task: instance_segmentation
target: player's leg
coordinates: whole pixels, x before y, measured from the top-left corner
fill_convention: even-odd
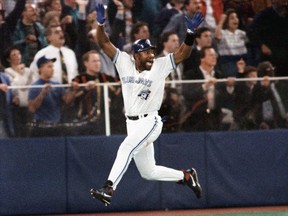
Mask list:
[[[128,167],[130,163],[132,158],[143,148],[144,148],[153,136],[153,140],[157,138],[161,132],[162,128],[162,123],[160,117],[156,116],[149,116],[145,118],[137,121],[128,121],[127,124],[128,135],[125,139],[121,144],[118,150],[117,155],[109,175],[108,179],[102,188],[98,190],[92,189],[90,190],[92,196],[100,200],[106,204],[110,204],[112,193],[116,188],[118,184],[122,178]]]
[[[186,170],[181,171],[166,167],[157,165],[155,160],[154,153],[154,143],[148,143],[145,148],[143,148],[134,156],[134,160],[137,167],[142,177],[148,180],[169,181],[174,181],[187,186],[193,190],[197,198],[201,197],[202,190],[199,182],[196,170],[193,168]],[[149,137],[153,139],[153,136]]]
[[[183,171],[178,170],[162,166],[156,165],[156,163],[154,155],[154,145],[155,144],[151,143],[148,145],[140,151],[139,151],[137,155],[135,155],[134,160],[138,170],[139,170],[141,176],[146,179],[149,180],[169,181],[173,181],[177,182],[183,180],[184,176],[184,175]]]
[[[142,150],[148,143],[154,140],[158,137],[161,132],[163,123],[160,118],[151,116],[153,117],[148,117],[140,120],[136,122],[128,122],[132,125],[128,125],[128,135],[125,139],[121,144],[118,150],[117,155],[109,175],[108,179],[113,182],[113,189],[115,190],[118,184],[122,178],[128,167],[133,157],[138,154],[138,152]]]

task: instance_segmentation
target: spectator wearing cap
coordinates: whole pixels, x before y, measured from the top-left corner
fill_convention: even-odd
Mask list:
[[[53,85],[61,84],[58,82],[50,80],[53,76],[54,69],[53,68],[53,63],[58,59],[54,58],[48,58],[42,55],[37,61],[37,66],[39,70],[39,79],[31,85],[33,86],[40,85],[45,86],[42,88],[32,88],[29,90],[28,101],[28,107],[30,112],[33,113],[33,121],[31,125],[33,129],[31,136],[54,136],[61,135],[61,131],[59,131],[59,125],[61,118],[61,110],[62,102],[65,102],[67,104],[73,101],[75,96],[75,91],[67,91],[62,87],[54,87]]]

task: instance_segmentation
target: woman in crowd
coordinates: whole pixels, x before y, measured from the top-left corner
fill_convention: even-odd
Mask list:
[[[27,86],[31,84],[32,80],[32,75],[30,69],[22,63],[22,57],[19,48],[13,46],[7,50],[6,55],[6,59],[10,66],[4,70],[7,75],[8,75],[10,82],[12,86]],[[19,88],[14,90],[13,107],[12,112],[14,117],[14,121],[16,136],[26,136],[25,125],[29,119],[28,104],[28,88]]]
[[[247,38],[245,31],[239,29],[239,19],[237,14],[234,9],[229,9],[222,15],[221,20],[216,28],[215,37],[217,40],[217,44],[219,56],[221,71],[225,72],[227,77],[231,76],[236,77],[238,72],[237,63],[241,58],[246,58],[247,52],[246,44]]]

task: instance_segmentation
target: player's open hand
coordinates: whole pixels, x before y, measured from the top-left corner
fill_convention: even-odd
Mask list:
[[[194,15],[192,19],[189,19],[186,15],[185,18],[185,23],[187,28],[187,32],[190,34],[194,34],[195,31],[204,20],[204,18],[201,12],[199,11],[197,11]]]
[[[105,9],[103,4],[102,3],[98,3],[96,6],[96,16],[97,16],[96,18],[98,25],[102,26],[103,24],[104,26],[105,19],[106,21],[105,14]]]

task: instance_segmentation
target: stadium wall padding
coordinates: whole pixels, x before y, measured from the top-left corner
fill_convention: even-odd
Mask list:
[[[199,201],[189,188],[172,182],[166,182],[148,181],[141,178],[133,161],[113,195],[112,204],[108,207],[90,197],[89,191],[92,187],[97,188],[102,186],[108,175],[121,142],[125,137],[124,135],[79,137],[46,138],[0,139],[0,215],[16,215],[82,213],[99,212],[177,209],[272,205],[288,205],[288,130],[269,130],[265,131],[215,132],[182,133],[162,134],[155,143],[155,155],[157,164],[179,169],[184,169],[194,166],[197,170],[203,190],[203,196]]]

